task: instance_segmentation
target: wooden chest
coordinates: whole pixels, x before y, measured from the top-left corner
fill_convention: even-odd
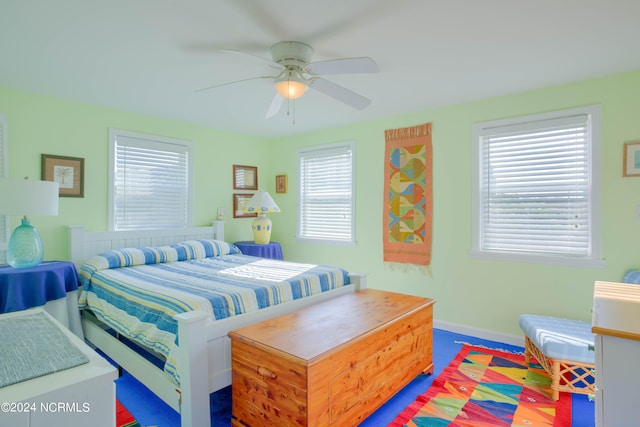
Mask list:
[[[368,289],[337,298],[291,313],[229,332],[232,348],[232,409],[234,426],[356,426],[421,372],[432,373],[432,299]]]

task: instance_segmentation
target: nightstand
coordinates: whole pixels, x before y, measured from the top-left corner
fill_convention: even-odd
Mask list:
[[[283,256],[281,247],[278,242],[272,242],[265,244],[258,244],[251,241],[241,241],[233,243],[242,251],[243,255],[249,255],[259,257],[279,260],[283,260]]]
[[[62,261],[46,261],[35,267],[29,268],[14,268],[7,265],[0,266],[0,314],[20,311],[40,306],[62,324],[82,339],[83,336],[78,305],[78,292],[79,282],[77,272],[73,263]]]
[[[33,377],[32,371],[26,371],[24,380],[11,383],[0,389],[0,402],[3,406],[0,412],[0,425],[20,427],[51,427],[55,426],[76,427],[92,426],[97,427],[113,427],[115,423],[115,382],[118,370],[41,308],[27,310],[0,315],[0,327],[12,328],[12,322],[32,322],[34,317],[38,316],[38,323],[46,326],[33,331],[24,342],[26,347],[16,353],[25,366],[29,359],[28,353],[30,348],[38,354],[48,350],[38,349],[38,340],[32,339],[42,332],[64,344],[64,348],[74,347],[82,354],[86,356],[84,363],[78,365],[71,363],[69,368],[42,375]],[[62,361],[68,364],[67,351],[63,351],[63,357],[58,348],[54,356],[50,355],[51,361]],[[6,360],[2,363],[12,363]],[[9,340],[14,337],[4,338]]]

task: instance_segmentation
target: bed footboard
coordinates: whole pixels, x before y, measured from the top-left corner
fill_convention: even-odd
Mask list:
[[[120,366],[135,376],[139,381],[143,383],[155,394],[176,411],[180,411],[180,395],[177,391],[176,383],[165,373],[144,357],[127,346],[110,333],[105,330],[105,326],[90,313],[84,310],[82,317],[82,324],[84,335],[86,340],[116,362]]]
[[[290,312],[356,291],[367,289],[367,274],[361,273],[351,273],[350,278],[350,285],[328,292],[301,299],[289,303],[274,306],[233,318],[216,321],[207,321],[207,342],[209,358],[208,362],[209,384],[209,392],[212,393],[230,385],[232,380],[231,365],[231,342],[227,334],[232,330]],[[182,347],[179,351],[188,350]],[[185,374],[181,373],[181,378]]]
[[[86,340],[96,347],[135,377],[181,416],[181,427],[210,427],[209,393],[208,386],[208,364],[206,322],[208,315],[203,312],[193,312],[177,315],[179,334],[181,338],[181,350],[178,354],[181,379],[180,387],[160,368],[132,349],[106,330],[104,325],[90,313],[85,311],[82,317],[82,324]]]
[[[178,354],[178,365],[180,369],[180,404],[181,426],[195,427],[200,426],[210,426],[209,375],[206,325],[209,314],[200,311],[179,314],[174,317],[178,322],[178,334],[180,342],[180,350]]]
[[[350,282],[355,286],[355,290],[362,290],[367,289],[367,274],[365,273],[351,273],[350,275],[349,273]]]

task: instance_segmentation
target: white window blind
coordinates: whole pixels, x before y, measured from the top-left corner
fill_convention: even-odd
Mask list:
[[[110,134],[110,156],[112,177],[110,188],[110,229],[115,230],[187,227],[191,225],[192,211],[192,143],[186,141],[121,131],[111,129]]]
[[[478,160],[478,197],[474,205],[477,209],[474,251],[582,259],[588,260],[600,257],[599,228],[599,175],[595,169],[594,153],[599,145],[594,136],[594,119],[599,120],[599,109],[582,109],[477,126],[474,131]]]
[[[7,123],[6,115],[0,113],[0,178],[8,178],[8,158]],[[9,216],[0,215],[0,264],[6,264],[6,251],[8,242],[11,234]]]
[[[355,145],[351,142],[298,150],[299,178],[299,193],[298,238],[306,240],[332,242],[351,244],[355,243],[354,228],[354,167]]]

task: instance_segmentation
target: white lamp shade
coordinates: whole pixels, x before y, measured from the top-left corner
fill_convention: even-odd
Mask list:
[[[245,207],[244,210],[245,213],[255,213],[262,214],[270,212],[280,212],[280,209],[272,198],[268,192],[262,191],[258,191],[250,200]]]
[[[293,80],[285,80],[274,83],[276,90],[283,98],[288,99],[296,99],[302,96],[306,91],[308,86],[304,83]]]
[[[54,216],[58,215],[59,184],[55,182],[31,180],[26,180],[0,179],[0,215],[39,216]]]

